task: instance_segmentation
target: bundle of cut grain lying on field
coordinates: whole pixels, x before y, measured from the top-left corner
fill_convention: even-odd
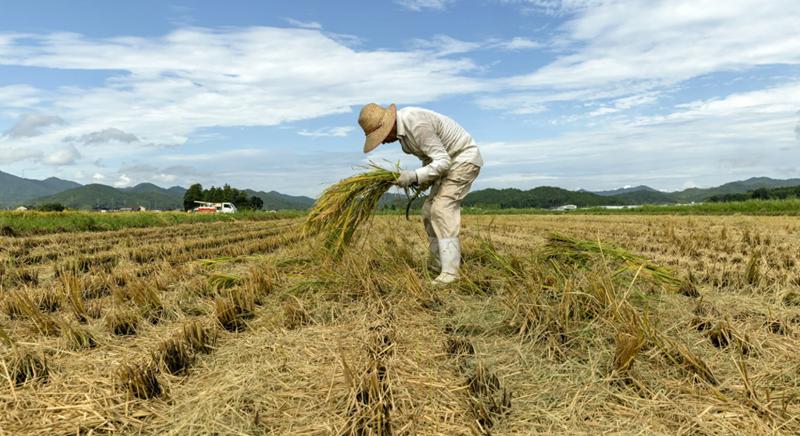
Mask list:
[[[399,171],[388,170],[375,164],[371,164],[366,167],[369,171],[347,178],[327,188],[317,200],[311,209],[306,220],[304,229],[307,234],[321,233],[324,238],[325,245],[335,255],[341,254],[345,246],[350,243],[357,229],[370,219],[382,195],[386,193],[393,185],[399,175]]]
[[[548,258],[559,258],[577,263],[584,263],[594,257],[599,257],[622,262],[622,267],[618,272],[625,270],[643,274],[650,277],[657,283],[671,290],[681,290],[686,284],[670,269],[654,263],[646,258],[631,253],[621,248],[599,241],[582,240],[558,233],[550,233],[544,253]]]

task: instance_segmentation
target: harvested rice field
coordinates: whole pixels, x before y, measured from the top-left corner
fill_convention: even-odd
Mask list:
[[[433,288],[422,225],[398,216],[378,216],[339,260],[322,256],[322,238],[304,237],[302,219],[184,224],[167,227],[0,238],[0,324],[2,328],[0,378],[0,434],[357,434],[364,435],[597,434],[798,434],[800,425],[800,220],[785,217],[555,216],[464,216],[462,281],[445,288]]]

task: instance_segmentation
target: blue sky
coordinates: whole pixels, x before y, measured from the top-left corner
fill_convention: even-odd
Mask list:
[[[402,155],[397,144],[383,145],[368,156],[361,153],[363,138],[356,121],[359,108],[370,101],[427,107],[453,117],[475,137],[487,162],[474,188],[550,186],[601,190],[642,183],[664,190],[713,185],[754,176],[800,177],[800,10],[794,0],[671,1],[595,0],[389,0],[377,2],[283,1],[171,2],[34,1],[5,3],[0,18],[0,170],[31,178],[60,177],[87,183],[97,182],[123,187],[146,181],[161,185],[222,184],[313,196],[369,160],[397,162],[414,169],[420,162]]]

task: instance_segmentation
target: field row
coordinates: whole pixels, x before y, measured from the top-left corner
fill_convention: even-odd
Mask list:
[[[418,223],[391,216],[378,218],[367,235],[338,261],[324,257],[316,239],[302,239],[295,222],[273,228],[237,224],[198,240],[148,239],[145,246],[119,249],[121,260],[109,269],[92,267],[42,279],[38,286],[16,287],[3,293],[4,312],[2,326],[17,346],[4,352],[10,387],[0,393],[0,406],[9,411],[0,420],[0,428],[13,433],[40,434],[111,431],[163,434],[211,433],[346,434],[499,434],[621,432],[719,434],[800,432],[800,369],[794,358],[800,350],[800,286],[779,281],[769,265],[776,245],[800,246],[793,223],[774,218],[756,222],[744,217],[714,223],[695,218],[654,220],[650,217],[465,217],[463,238],[464,276],[456,286],[431,288],[426,239]],[[703,267],[670,246],[682,241],[725,245],[712,237],[723,230],[737,248],[749,232],[753,248],[764,251],[758,280],[746,278],[746,264],[733,283],[722,287],[700,279],[717,253],[702,252]],[[240,243],[214,246],[214,242],[245,238]],[[773,268],[791,276],[790,267],[777,265]],[[135,253],[153,255],[139,264]],[[38,266],[51,270],[60,260]],[[640,253],[657,263],[643,263]]]

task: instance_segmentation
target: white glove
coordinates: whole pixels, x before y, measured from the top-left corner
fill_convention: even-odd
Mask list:
[[[395,183],[397,185],[401,187],[408,187],[412,185],[417,183],[417,175],[415,171],[411,171],[403,170],[400,174]]]

